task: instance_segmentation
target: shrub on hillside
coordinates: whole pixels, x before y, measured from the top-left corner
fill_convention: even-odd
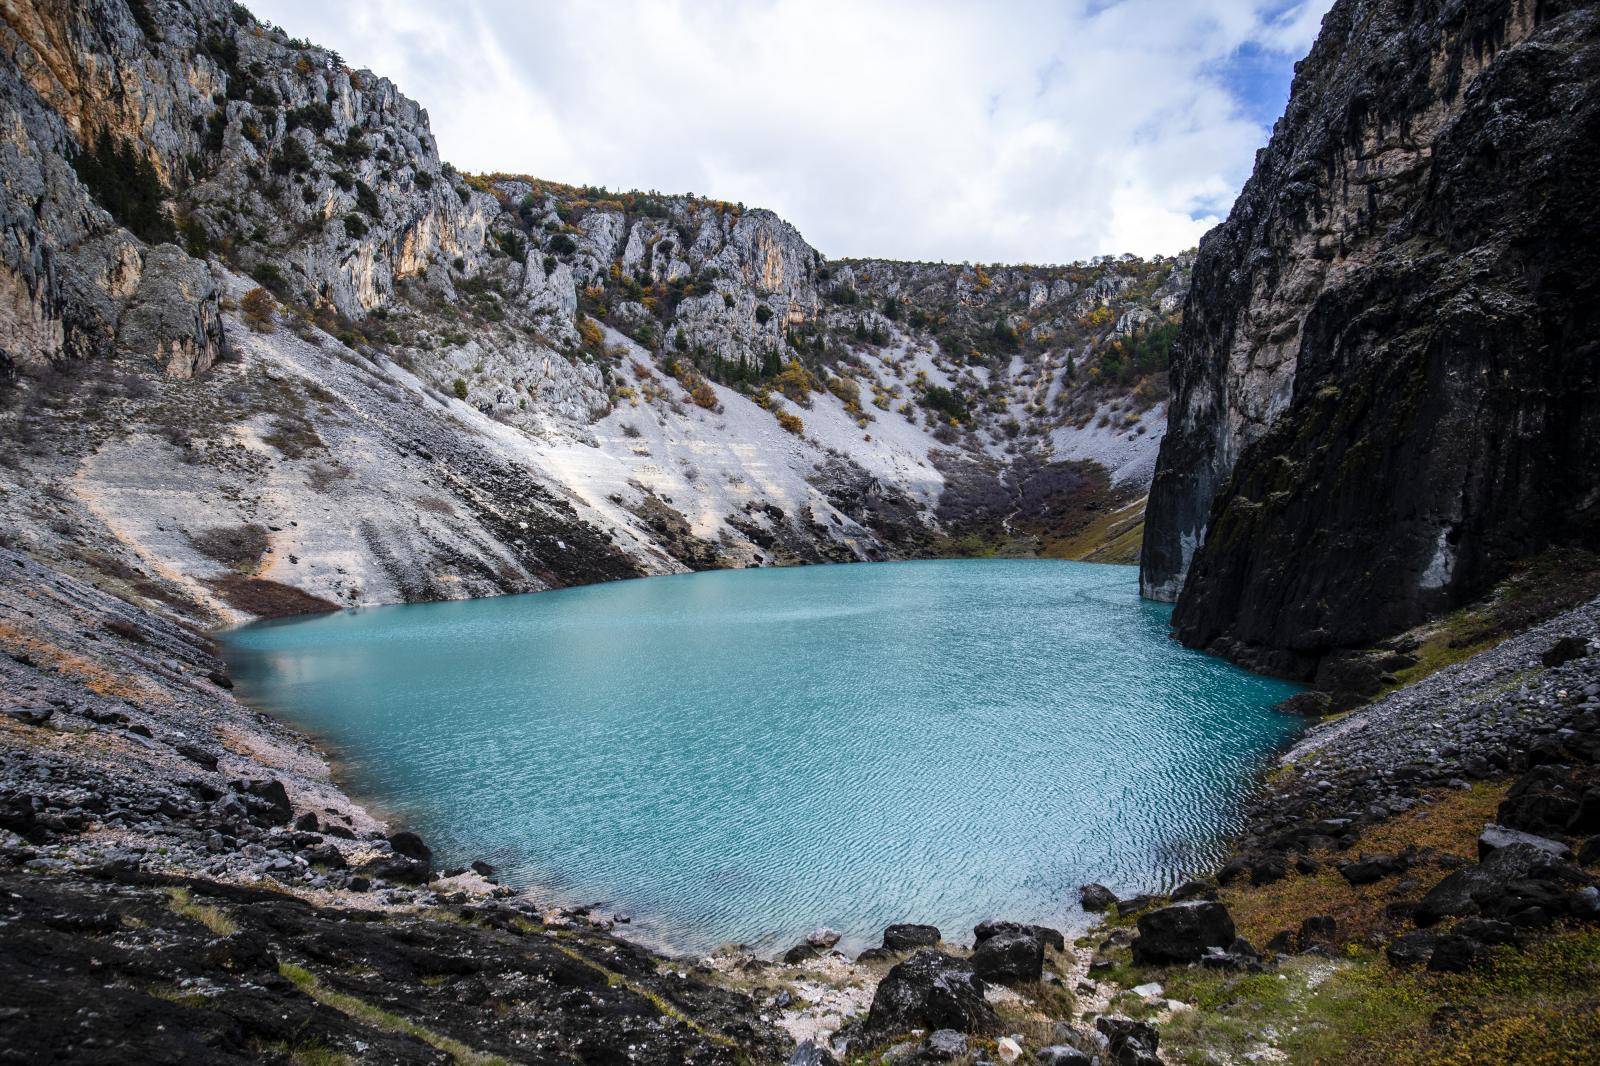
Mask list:
[[[791,360],[784,364],[783,368],[772,380],[773,386],[788,399],[803,407],[810,407],[810,393],[818,388],[817,382],[810,372],[799,362]]]
[[[702,379],[691,389],[690,396],[691,400],[697,405],[708,410],[715,410],[720,406],[715,390],[708,381]]]
[[[860,391],[858,383],[854,379],[840,375],[830,378],[827,383],[829,391],[842,401],[847,411],[854,413],[860,413]]]
[[[275,331],[275,302],[273,296],[265,288],[257,286],[248,291],[241,300],[240,305],[241,314],[247,326],[253,331],[259,333],[271,333]]]
[[[967,403],[958,391],[938,385],[929,385],[923,391],[920,402],[923,407],[955,421],[965,421],[968,417]]]

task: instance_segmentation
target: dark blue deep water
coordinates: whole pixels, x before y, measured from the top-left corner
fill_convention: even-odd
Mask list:
[[[1076,885],[1096,879],[1123,893],[1166,887],[1213,858],[1252,776],[1295,726],[1269,708],[1293,689],[1182,648],[1167,636],[1168,608],[1138,600],[1135,569],[1053,561],[936,561],[722,572],[632,581],[499,599],[379,608],[245,628],[228,635],[230,663],[246,697],[324,737],[343,757],[350,786],[423,833],[445,864],[485,857],[513,884],[538,886],[557,898],[624,909],[662,940],[689,951],[736,939],[774,947],[822,923],[847,932],[847,947],[867,946],[890,921],[933,921],[958,940],[987,915],[1073,924]]]

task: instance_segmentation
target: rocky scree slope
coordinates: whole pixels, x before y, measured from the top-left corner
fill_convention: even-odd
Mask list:
[[[1298,66],[1291,101],[1228,220],[1202,241],[1174,360],[1172,413],[1153,484],[1141,570],[1145,594],[1178,601],[1174,621],[1180,639],[1280,673],[1307,677],[1329,649],[1365,645],[1481,594],[1518,560],[1555,543],[1594,548],[1600,527],[1600,365],[1595,356],[1597,189],[1594,176],[1600,142],[1600,15],[1591,4],[1505,0],[1343,0],[1332,9],[1312,53]]]
[[[425,112],[385,80],[258,22],[242,7],[217,0],[97,0],[88,4],[11,3],[0,22],[4,239],[0,244],[0,406],[5,536],[31,551],[203,616],[233,619],[318,607],[482,595],[686,569],[993,550],[1043,551],[1111,506],[1128,506],[1131,535],[1163,422],[1162,348],[1187,281],[1188,259],[1111,259],[1055,269],[828,262],[772,213],[694,197],[610,193],[509,176],[465,177],[439,160]]]

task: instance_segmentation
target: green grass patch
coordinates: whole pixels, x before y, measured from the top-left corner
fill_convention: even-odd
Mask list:
[[[609,987],[623,989],[644,999],[663,1015],[681,1023],[708,1040],[728,1048],[738,1049],[737,1042],[722,1034],[704,1028],[661,995],[606,967],[576,950],[551,940],[551,944],[571,959],[596,971],[604,977]]]
[[[293,1045],[281,1042],[262,1046],[256,1050],[286,1057],[291,1066],[350,1066],[355,1060],[343,1053],[329,1048],[319,1042],[314,1041],[299,1045]]]
[[[1375,951],[1361,949],[1338,961],[1307,955],[1285,960],[1277,973],[1235,975],[1194,968],[1142,972],[1142,979],[1163,981],[1167,995],[1196,1008],[1174,1014],[1162,1029],[1162,1048],[1171,1063],[1203,1065],[1271,1050],[1292,1066],[1508,1066],[1544,1066],[1593,1061],[1600,1046],[1600,930],[1563,929],[1531,943],[1523,953],[1501,949],[1490,966],[1464,975],[1395,970]]]
[[[413,1037],[451,1056],[456,1062],[470,1066],[503,1066],[505,1059],[479,1052],[461,1042],[371,1004],[355,996],[327,987],[310,971],[300,966],[281,962],[278,971],[308,996],[364,1025]]]
[[[1104,563],[1133,564],[1139,562],[1144,530],[1145,497],[1096,517],[1084,527],[1064,537],[1046,539],[1046,548],[1040,553],[1045,557]]]
[[[231,936],[238,932],[238,925],[220,908],[212,905],[196,902],[186,888],[177,887],[166,889],[169,900],[169,908],[178,915],[199,922],[217,936]]]
[[[1577,548],[1555,548],[1520,563],[1512,574],[1484,598],[1411,632],[1420,641],[1414,652],[1419,662],[1396,672],[1397,683],[1385,689],[1385,693],[1420,680],[1444,668],[1464,660],[1545,619],[1600,595],[1600,556]]]

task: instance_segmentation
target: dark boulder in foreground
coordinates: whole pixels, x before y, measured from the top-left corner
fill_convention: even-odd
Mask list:
[[[1058,930],[1046,926],[991,919],[982,922],[974,927],[974,941],[979,944],[988,939],[1002,934],[1020,932],[1029,934],[1037,938],[1045,945],[1059,951],[1065,951],[1065,936]]]
[[[1495,824],[1487,824],[1477,840],[1478,854],[1480,861],[1498,850],[1513,844],[1526,844],[1557,858],[1571,858],[1571,849],[1563,843],[1533,834]]]
[[[1227,908],[1220,903],[1206,900],[1191,900],[1156,909],[1140,916],[1138,920],[1139,937],[1132,944],[1133,960],[1140,964],[1190,963],[1200,961],[1209,948],[1228,949],[1236,940],[1236,929]]]
[[[1163,1066],[1158,1053],[1159,1035],[1156,1029],[1148,1023],[1120,1016],[1103,1016],[1095,1020],[1096,1028],[1107,1038],[1109,1045],[1110,1061],[1118,1066]]]
[[[807,1040],[799,1044],[788,1060],[788,1066],[833,1066],[837,1061],[832,1054],[813,1040]]]
[[[932,947],[942,940],[941,932],[936,926],[923,924],[899,923],[885,927],[882,944],[883,948],[895,952],[907,952],[922,947]]]
[[[1588,652],[1587,640],[1579,636],[1566,636],[1559,639],[1541,655],[1541,661],[1544,666],[1550,668],[1558,667],[1576,659],[1587,656]]]
[[[866,1021],[865,1034],[869,1045],[891,1035],[915,1029],[933,1030],[948,1029],[971,1034],[986,1034],[998,1031],[1000,1020],[984,997],[985,984],[968,962],[930,949],[924,949],[891,969],[876,990]]]
[[[1081,886],[1079,890],[1080,903],[1085,911],[1093,913],[1103,912],[1115,906],[1118,902],[1118,897],[1104,885],[1094,883]]]
[[[979,942],[971,955],[971,965],[975,974],[984,980],[1002,983],[1035,982],[1041,980],[1044,960],[1044,942],[1032,929],[1015,929],[998,933]]]
[[[1355,861],[1339,862],[1336,867],[1339,873],[1352,887],[1374,883],[1385,878],[1404,872],[1410,866],[1407,856],[1381,853],[1371,854],[1362,852]]]
[[[1590,881],[1582,869],[1559,859],[1532,844],[1516,842],[1497,849],[1481,862],[1456,870],[1433,887],[1417,905],[1413,918],[1419,926],[1430,926],[1450,917],[1479,915],[1526,927],[1541,926],[1566,915],[1587,919],[1586,897],[1576,891]]]
[[[1519,776],[1498,808],[1497,821],[1503,826],[1539,835],[1584,834],[1600,831],[1600,781],[1591,767],[1546,764],[1535,766]]]
[[[264,825],[287,825],[293,817],[293,807],[284,785],[277,779],[241,780],[232,782],[233,790],[242,798],[251,820]]]
[[[401,831],[390,835],[387,840],[397,854],[423,862],[431,862],[432,854],[431,850],[416,833],[409,831]]]

